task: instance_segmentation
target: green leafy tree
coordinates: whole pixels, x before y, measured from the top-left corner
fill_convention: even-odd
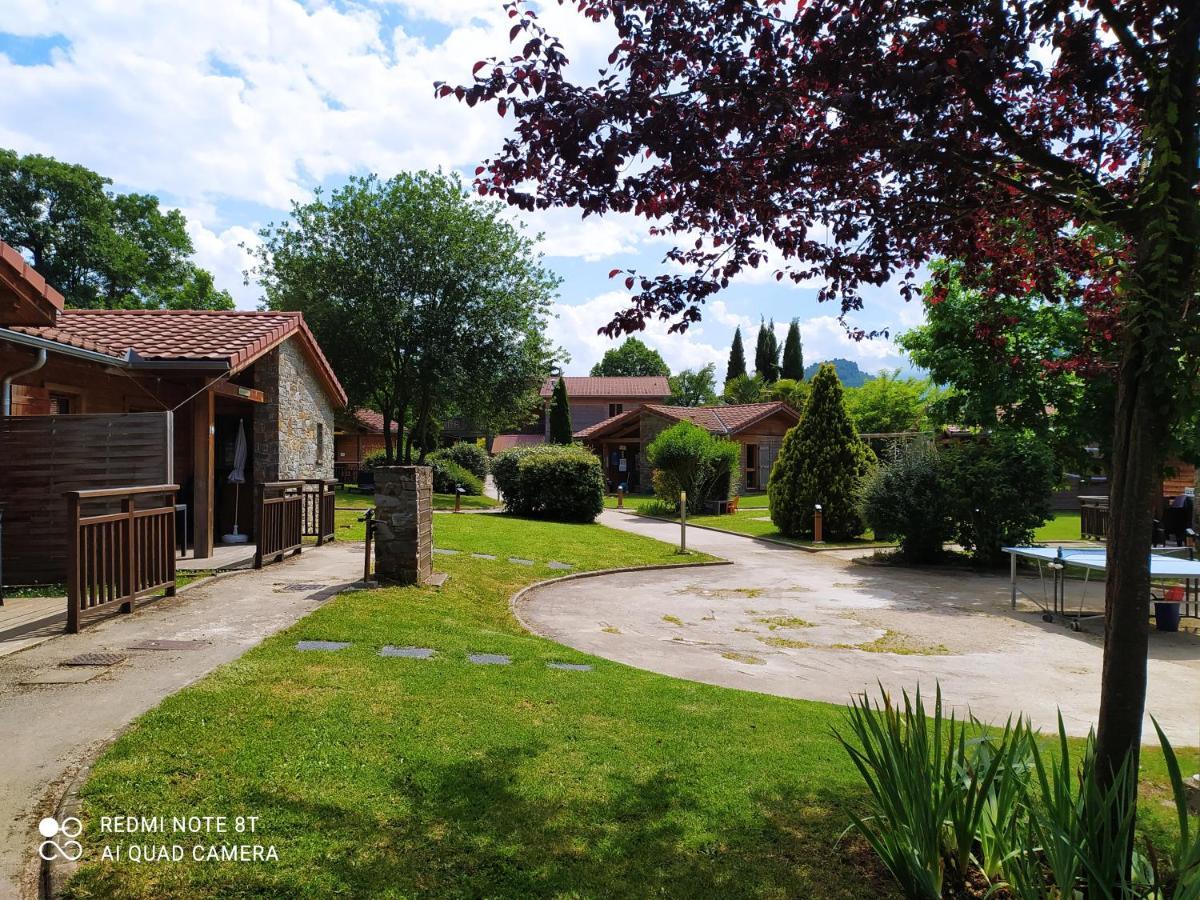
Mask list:
[[[655,470],[655,491],[659,499],[677,506],[681,490],[687,494],[687,510],[692,513],[702,512],[710,499],[727,499],[736,487],[740,456],[739,445],[731,441],[716,437],[693,423],[684,421],[672,426],[659,433],[646,448],[647,459]]]
[[[1050,496],[1060,480],[1062,470],[1047,442],[1031,431],[1004,431],[976,441],[969,441],[944,451],[944,491],[951,499],[956,541],[971,553],[974,561],[982,565],[997,565],[1004,561],[1003,547],[1030,543],[1035,529],[1050,518]]]
[[[527,414],[534,393],[551,369],[555,350],[544,340],[545,324],[560,280],[542,265],[534,240],[508,220],[499,204],[476,199],[455,174],[405,172],[385,181],[376,176],[356,177],[327,196],[319,191],[310,202],[293,204],[290,220],[263,228],[254,274],[264,289],[268,309],[302,310],[355,405],[368,405],[382,413],[387,457],[411,463],[416,452],[421,459],[434,443],[435,422],[451,413],[469,418]],[[391,423],[399,423],[403,446],[394,447]]]
[[[694,407],[714,404],[716,400],[715,385],[715,364],[711,363],[695,371],[685,369],[669,379],[672,392],[667,402],[672,405]]]
[[[873,454],[860,438],[844,405],[842,387],[832,365],[823,365],[813,379],[804,413],[799,423],[787,432],[771,474],[768,487],[772,522],[788,537],[812,538],[815,505],[822,506],[824,534],[829,541],[845,540],[861,534],[864,528],[860,510],[860,497],[863,483],[873,464]]]
[[[780,377],[796,381],[802,381],[804,377],[804,366],[801,336],[797,319],[791,319],[784,345],[780,373]]]
[[[737,326],[735,331],[728,360],[725,381],[727,383],[737,378],[747,376],[746,362],[740,326]]]
[[[773,319],[769,324],[765,323],[760,324],[760,330],[756,341],[755,366],[756,375],[769,385],[778,379],[780,374],[779,355],[779,345],[775,334]]]
[[[893,433],[928,430],[931,426],[930,407],[935,406],[946,395],[925,379],[901,378],[898,370],[885,372],[856,388],[847,388],[844,392],[845,404],[859,432],[870,434]]]
[[[554,386],[549,411],[549,442],[555,444],[570,445],[573,439],[573,430],[568,397],[564,378],[560,377]]]
[[[773,384],[765,388],[762,399],[782,402],[786,403],[799,413],[803,411],[809,391],[809,384],[803,381],[799,381],[787,378],[782,378]]]
[[[753,376],[741,375],[725,383],[722,398],[722,402],[728,405],[756,403],[761,401],[765,397],[766,385],[758,375]]]
[[[1088,335],[1086,315],[1079,305],[1054,301],[1036,294],[1004,295],[972,288],[963,281],[961,264],[938,260],[932,269],[948,282],[944,292],[927,289],[923,297],[926,323],[901,335],[899,341],[915,364],[927,370],[934,381],[951,389],[934,399],[933,415],[940,421],[971,427],[1030,430],[1050,441],[1061,459],[1070,464],[1081,464],[1084,448],[1090,443],[1110,444],[1114,392],[1112,379],[1083,378],[1071,367],[1047,367],[1043,361],[1066,360],[1082,355]],[[981,324],[999,320],[1011,323],[1001,332],[980,332]]]
[[[589,372],[593,376],[670,376],[670,370],[660,354],[637,338],[629,337],[618,347],[606,351],[600,362],[596,363]]]
[[[0,149],[0,238],[27,255],[41,275],[63,294],[67,306],[74,308],[130,308],[233,309],[230,293],[215,288],[212,275],[189,260],[194,250],[182,212],[162,209],[156,196],[141,194],[121,194],[107,190],[112,181],[82,166],[39,155],[18,156],[14,151]]]

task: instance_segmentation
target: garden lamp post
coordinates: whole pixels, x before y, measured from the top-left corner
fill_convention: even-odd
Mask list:
[[[455,494],[455,500],[454,513],[461,513],[461,500],[462,496],[465,492],[465,489],[460,484],[456,485]]]
[[[823,543],[823,510],[821,504],[815,504],[814,509],[813,529],[814,537],[814,543]]]

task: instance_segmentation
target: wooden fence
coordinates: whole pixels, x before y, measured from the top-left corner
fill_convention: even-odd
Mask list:
[[[168,596],[175,594],[175,494],[179,487],[173,484],[67,491],[67,559],[68,633],[78,633],[83,614],[116,606],[123,612],[132,612],[139,597],[164,589]],[[139,509],[137,502],[157,496],[165,498],[160,505]],[[120,512],[95,512],[94,507],[109,508],[119,502]]]
[[[316,538],[316,544],[320,545],[327,541],[333,540],[335,536],[335,527],[336,479],[305,479],[303,494],[303,517],[302,536],[312,536]]]
[[[1080,523],[1081,538],[1105,539],[1107,535],[1109,514],[1109,498],[1105,496],[1079,496],[1081,518]]]
[[[157,485],[177,482],[173,467],[173,417],[171,412],[0,417],[0,498],[5,503],[4,580],[10,584],[66,581],[69,530],[63,497],[66,492],[109,488],[122,485]],[[120,504],[113,502],[104,512],[118,512]]]
[[[256,526],[255,533],[257,543],[254,564],[256,569],[268,563],[281,560],[289,553],[301,553],[303,532],[303,489],[305,482],[301,480],[262,483],[258,485],[255,507]]]

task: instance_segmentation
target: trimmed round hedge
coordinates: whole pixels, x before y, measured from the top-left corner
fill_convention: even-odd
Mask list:
[[[591,452],[578,445],[544,445],[536,447],[515,448],[501,453],[492,461],[492,475],[508,511],[516,514],[569,522],[592,522],[604,508],[604,480],[600,460]]]

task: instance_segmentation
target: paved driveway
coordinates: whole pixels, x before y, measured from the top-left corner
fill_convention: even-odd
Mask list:
[[[223,664],[238,657],[270,635],[289,626],[361,576],[362,544],[339,543],[309,549],[285,562],[196,585],[176,597],[148,603],[132,615],[115,615],[74,635],[63,635],[0,659],[0,897],[36,896],[38,819],[52,812],[72,776],[129,723],[166,697]],[[88,652],[116,652],[126,659],[108,668],[61,667],[63,661]],[[131,646],[148,640],[189,642],[189,649],[129,650]]]
[[[877,680],[892,692],[918,685],[931,694],[937,681],[949,702],[984,719],[1003,721],[1011,712],[1022,711],[1040,728],[1054,729],[1058,707],[1071,734],[1085,735],[1098,715],[1102,646],[1099,623],[1092,623],[1091,633],[1074,633],[1062,625],[1045,623],[1031,602],[1010,610],[1008,577],[919,571],[854,564],[845,553],[814,554],[712,531],[689,529],[688,546],[732,560],[735,566],[621,574],[563,582],[526,594],[517,612],[530,629],[577,649],[644,669],[703,682],[791,697],[843,703],[852,693],[876,689]],[[1200,745],[1200,634],[1151,635],[1149,707],[1175,743]],[[669,541],[678,541],[678,526],[606,510],[603,524]],[[1147,719],[1147,740],[1154,735]]]

